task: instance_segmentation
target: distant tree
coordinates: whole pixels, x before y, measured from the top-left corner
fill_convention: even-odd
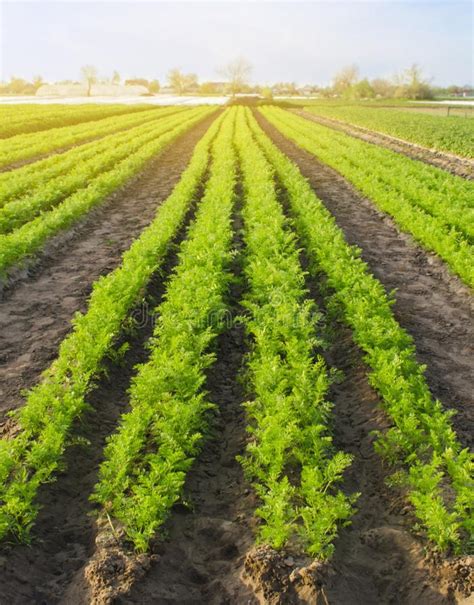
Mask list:
[[[209,94],[217,94],[219,91],[219,84],[215,82],[203,82],[199,87],[199,93],[204,95]]]
[[[12,76],[9,84],[8,85],[9,92],[13,94],[28,94],[32,91],[28,89],[32,87],[27,81],[22,78],[17,78],[19,77]]]
[[[91,65],[86,65],[81,68],[81,75],[87,86],[87,96],[90,96],[91,94],[92,85],[97,82],[98,73],[96,68]]]
[[[32,84],[35,89],[35,93],[44,83],[44,80],[42,76],[40,75],[36,75],[33,77]]]
[[[185,91],[193,91],[198,89],[199,85],[198,80],[198,76],[194,73],[190,73],[185,75]]]
[[[128,79],[125,81],[125,85],[132,86],[139,85],[148,88],[149,84],[148,80],[144,78],[130,78],[132,79]]]
[[[177,68],[175,68],[169,71],[167,78],[169,85],[178,95],[182,95],[187,91],[198,87],[198,80],[197,75],[192,73],[186,75]]]
[[[275,95],[279,95],[288,96],[297,95],[298,91],[297,86],[295,82],[279,82],[274,84],[272,88]]]
[[[375,93],[373,88],[367,79],[364,79],[352,85],[350,88],[349,87],[343,95],[353,99],[367,99],[375,97]]]
[[[183,94],[185,90],[185,86],[186,82],[185,78],[185,74],[181,72],[178,68],[175,68],[170,70],[167,76],[168,83],[171,88],[179,95]]]
[[[114,70],[111,80],[112,84],[117,85],[119,85],[121,81],[121,77],[118,71],[116,70]]]
[[[148,89],[150,93],[154,93],[155,94],[159,92],[160,88],[160,84],[158,80],[156,79],[151,81],[150,81],[148,85]]]
[[[418,99],[428,99],[433,98],[433,91],[428,80],[424,79],[421,68],[416,64],[413,65],[400,74],[396,75],[394,78],[395,89],[394,96],[399,98]]]
[[[394,83],[386,79],[382,78],[375,78],[370,83],[376,97],[383,98],[390,98],[394,96],[395,91],[395,87]]]
[[[261,89],[261,93],[260,93],[265,100],[272,100],[273,98],[273,91],[271,87],[267,86],[263,86]]]
[[[350,87],[357,83],[359,75],[359,70],[356,64],[352,64],[343,68],[334,76],[332,85],[334,92],[341,95],[345,93]]]
[[[228,81],[230,91],[233,97],[239,92],[243,92],[248,86],[248,80],[252,70],[252,66],[244,57],[238,57],[219,69],[219,73]]]

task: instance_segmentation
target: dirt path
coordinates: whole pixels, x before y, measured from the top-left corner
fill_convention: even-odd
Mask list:
[[[152,219],[160,202],[166,199],[189,161],[195,145],[214,119],[214,114],[186,133],[154,159],[140,176],[116,194],[97,210],[89,214],[83,222],[49,246],[37,265],[30,272],[31,276],[18,282],[4,292],[0,307],[0,413],[18,406],[21,402],[20,390],[31,386],[56,355],[58,346],[70,328],[70,321],[76,310],[84,311],[93,282],[100,276],[108,273],[119,265],[122,254]]]
[[[426,163],[442,169],[455,175],[470,180],[474,180],[474,161],[451,154],[426,148],[413,143],[384,134],[372,131],[362,127],[345,123],[335,119],[319,116],[303,110],[291,110],[300,116],[367,142],[384,147],[407,156],[413,159],[422,161]]]
[[[409,235],[400,233],[391,218],[377,210],[372,203],[358,194],[351,185],[334,170],[325,165],[284,137],[260,115],[256,113],[257,120],[282,151],[296,163],[305,177],[309,180],[315,192],[334,216],[349,243],[358,245],[362,250],[362,257],[367,263],[371,271],[383,284],[388,291],[396,290],[395,316],[399,322],[414,337],[419,361],[427,366],[427,379],[433,394],[447,406],[458,410],[452,422],[462,442],[466,445],[472,444],[474,424],[474,393],[472,387],[472,377],[474,373],[474,336],[473,303],[470,291],[456,277],[451,275],[441,260],[418,247]]]

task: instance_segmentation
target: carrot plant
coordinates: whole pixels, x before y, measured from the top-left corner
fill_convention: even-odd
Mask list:
[[[16,438],[0,440],[0,537],[11,534],[27,542],[38,511],[36,495],[41,485],[52,480],[62,461],[74,423],[88,408],[85,398],[102,369],[103,358],[112,350],[131,309],[138,303],[151,276],[161,266],[171,242],[182,222],[207,168],[210,146],[219,129],[223,118],[219,117],[214,123],[196,147],[189,165],[171,194],[159,208],[155,218],[123,256],[121,265],[108,275],[99,279],[94,285],[86,314],[76,313],[70,333],[61,344],[57,358],[45,373],[42,381],[27,394],[25,404],[15,416],[20,430]]]
[[[297,228],[313,263],[310,269],[316,277],[324,272],[332,294],[328,295],[329,304],[353,330],[354,340],[365,354],[365,360],[370,370],[369,381],[381,396],[383,406],[394,425],[384,434],[379,433],[375,444],[376,450],[390,462],[403,464],[393,477],[405,485],[416,515],[432,541],[442,549],[453,548],[459,551],[469,543],[474,530],[473,513],[474,507],[473,460],[467,449],[462,449],[450,421],[453,412],[444,410],[442,404],[432,397],[424,375],[424,367],[417,362],[413,339],[397,322],[391,309],[393,301],[388,297],[381,283],[371,275],[366,264],[360,257],[360,249],[347,244],[333,217],[314,193],[295,165],[275,147],[252,118],[251,127],[287,192]]]
[[[315,107],[304,107],[306,111],[326,117],[343,121],[407,140],[428,147],[461,155],[470,158],[474,158],[474,121],[460,116],[434,116],[411,111],[403,111],[379,107],[357,106],[338,107],[328,105]]]
[[[69,227],[86,213],[99,204],[111,193],[142,169],[145,163],[181,134],[214,110],[206,108],[199,108],[184,115],[182,120],[177,123],[173,129],[165,131],[161,136],[151,140],[129,156],[124,158],[112,169],[102,174],[91,182],[89,186],[74,193],[61,204],[55,208],[39,216],[8,234],[0,236],[0,277],[5,276],[10,268],[39,250],[44,244],[48,238]],[[129,143],[132,148],[134,143]]]
[[[332,406],[326,399],[330,378],[323,359],[313,352],[318,341],[315,329],[316,309],[307,297],[304,272],[301,267],[295,238],[278,202],[271,167],[254,140],[241,110],[237,127],[236,140],[240,156],[245,199],[243,208],[245,252],[244,271],[250,289],[242,304],[248,312],[243,319],[252,343],[248,362],[249,376],[254,398],[246,404],[252,438],[242,462],[254,485],[261,502],[256,514],[264,521],[259,530],[259,539],[279,549],[299,535],[304,548],[314,557],[325,558],[331,555],[339,524],[349,523],[357,495],[346,496],[337,487],[345,469],[351,463],[351,456],[333,448],[329,427]]]
[[[419,162],[409,159],[389,150],[383,149],[299,117],[277,108],[265,108],[262,112],[280,131],[302,147],[334,168],[350,181],[381,210],[391,215],[402,230],[409,233],[427,249],[434,252],[447,263],[453,273],[457,274],[469,287],[474,287],[473,208],[474,184]]]
[[[186,475],[200,446],[206,425],[206,412],[211,406],[203,390],[207,370],[214,360],[212,345],[221,328],[220,320],[226,308],[225,298],[231,276],[229,269],[232,253],[232,214],[235,196],[236,160],[232,143],[235,109],[230,111],[213,146],[209,179],[195,219],[181,248],[177,267],[168,284],[164,301],[158,308],[158,320],[150,346],[150,359],[139,367],[130,391],[130,411],[123,416],[119,429],[110,439],[105,450],[105,459],[100,468],[100,479],[93,496],[111,516],[122,524],[127,536],[139,551],[147,550],[149,542],[168,515],[171,507],[179,498]]]
[[[181,112],[176,112],[176,108],[166,110],[141,113],[141,121],[134,116],[127,116],[127,120],[124,124],[125,117],[118,121],[119,128],[101,134],[99,139],[82,143],[68,150],[31,163],[16,169],[0,173],[0,207],[23,195],[33,195],[40,189],[54,180],[62,178],[80,168],[81,163],[89,160],[106,149],[114,141],[119,144],[123,141],[129,139],[133,136],[134,130]],[[31,142],[25,146],[31,146]]]
[[[188,108],[174,107],[163,109],[148,109],[147,111],[105,118],[96,122],[88,122],[66,127],[55,128],[48,131],[46,137],[44,132],[38,132],[20,135],[6,139],[0,141],[0,167],[7,166],[15,162],[27,160],[38,155],[57,151],[64,147],[77,144],[94,138],[119,131],[135,125],[143,124],[148,120],[153,120],[159,115],[166,115],[184,111]]]
[[[46,106],[37,105],[33,107],[29,106],[24,107],[17,105],[13,107],[3,107],[1,116],[4,120],[0,127],[0,139],[11,137],[16,135],[48,130],[53,128],[69,126],[82,123],[99,120],[113,116],[117,116],[139,112],[146,111],[150,108],[146,104],[136,105],[91,105],[69,106],[58,104]]]
[[[74,169],[63,175],[48,180],[44,186],[37,189],[35,193],[11,201],[0,208],[0,234],[8,233],[32,220],[39,214],[49,210],[57,205],[61,200],[79,190],[89,186],[93,183],[94,178],[101,178],[103,174],[113,169],[116,164],[137,151],[147,143],[173,129],[184,124],[187,118],[193,118],[193,112],[158,118],[141,126],[129,129],[124,133],[107,138],[104,142],[100,141],[96,146],[95,152],[89,160],[82,160]]]

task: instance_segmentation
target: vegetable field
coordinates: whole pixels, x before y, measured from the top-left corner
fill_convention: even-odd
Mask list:
[[[312,106],[302,113],[272,104],[252,107],[235,104],[227,108],[123,106],[11,106],[0,110],[0,603],[332,603],[465,603],[474,587],[473,553],[474,535],[473,384],[474,182],[465,171],[472,155],[471,141],[457,121],[379,109]],[[450,152],[462,170],[413,155],[311,119],[310,113],[396,136],[404,142]]]

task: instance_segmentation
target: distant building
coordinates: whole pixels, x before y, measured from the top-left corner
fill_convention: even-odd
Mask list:
[[[132,85],[128,86],[124,85],[104,84],[93,84],[91,90],[91,96],[98,97],[108,96],[112,97],[137,96],[148,95],[149,91],[145,86],[139,85]],[[44,84],[36,91],[36,96],[45,97],[87,97],[87,86],[84,84]]]

